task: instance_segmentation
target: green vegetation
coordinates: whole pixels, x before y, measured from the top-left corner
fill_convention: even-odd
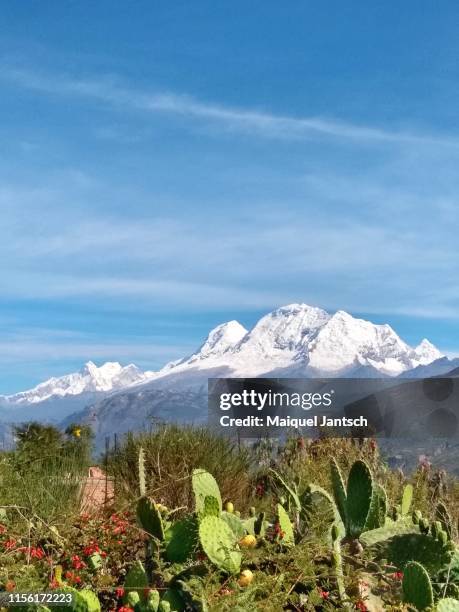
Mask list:
[[[410,478],[387,467],[374,440],[323,439],[309,442],[294,436],[281,449],[266,440],[246,449],[204,430],[171,426],[150,434],[130,435],[103,463],[114,483],[115,499],[81,513],[80,496],[90,457],[91,432],[74,425],[63,436],[51,428],[35,425],[18,430],[18,448],[0,458],[0,589],[8,591],[69,590],[74,593],[74,611],[118,610],[144,612],[283,610],[418,610],[459,610],[458,483],[422,464]]]

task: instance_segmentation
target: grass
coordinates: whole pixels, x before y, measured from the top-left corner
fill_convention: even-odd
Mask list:
[[[252,451],[245,447],[240,448],[231,440],[217,436],[205,428],[181,427],[174,425],[168,425],[153,433],[141,433],[128,436],[119,448],[111,452],[108,463],[109,475],[114,478],[117,501],[130,505],[139,495],[138,470],[138,456],[140,447],[144,448],[147,493],[152,496],[159,502],[171,508],[189,507],[192,502],[191,475],[194,468],[202,468],[212,473],[219,483],[223,500],[230,500],[241,509],[246,509],[252,504],[253,482],[257,469]]]

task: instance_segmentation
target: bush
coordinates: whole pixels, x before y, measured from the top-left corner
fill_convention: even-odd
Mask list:
[[[192,501],[190,476],[194,468],[203,468],[214,475],[219,484],[223,499],[230,499],[238,509],[250,507],[252,470],[251,465],[251,452],[245,448],[240,448],[230,440],[214,434],[207,429],[188,426],[166,425],[152,433],[128,434],[120,448],[111,452],[108,462],[108,469],[115,482],[115,497],[123,502],[130,503],[139,495],[138,470],[138,456],[140,447],[144,448],[147,493],[158,501],[171,508],[188,507]]]

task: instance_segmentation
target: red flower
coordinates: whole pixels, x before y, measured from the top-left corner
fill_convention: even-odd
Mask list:
[[[118,607],[118,612],[132,612],[132,608],[128,606],[123,606],[119,608]]]
[[[97,543],[93,542],[90,543],[90,544],[84,547],[83,552],[86,556],[90,556],[95,553],[100,553],[100,549]]]
[[[0,525],[0,535],[5,534],[7,530],[5,526],[1,524]]]
[[[360,600],[356,602],[355,607],[358,610],[362,612],[368,612],[368,609],[365,604],[362,600]]]
[[[72,567],[77,570],[82,569],[86,567],[86,563],[80,559],[81,558],[77,555],[73,555],[71,559],[72,561]]]
[[[7,550],[11,550],[15,548],[16,544],[16,540],[12,539],[10,539],[4,543],[4,548]]]
[[[8,580],[5,585],[5,590],[9,592],[13,591],[15,589],[16,585],[14,581],[12,580]]]
[[[60,584],[53,578],[49,583],[49,588],[54,589],[56,589],[60,587]]]
[[[396,572],[392,574],[389,576],[395,580],[399,581],[403,580],[403,572]]]
[[[115,594],[117,598],[121,598],[124,596],[125,592],[124,588],[123,587],[119,587],[115,589]]]
[[[39,559],[43,559],[45,556],[44,550],[38,547],[31,547],[30,550],[30,556],[33,558]]]
[[[321,588],[318,589],[320,597],[322,597],[324,599],[328,599],[329,597],[329,592],[321,589]]]

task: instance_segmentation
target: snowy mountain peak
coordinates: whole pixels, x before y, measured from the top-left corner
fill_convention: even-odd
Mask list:
[[[29,390],[8,396],[6,400],[11,404],[36,403],[55,397],[73,396],[85,393],[106,392],[123,388],[132,384],[145,381],[151,377],[153,373],[144,373],[133,364],[124,367],[117,362],[107,362],[99,367],[89,360],[80,371],[59,377],[53,377]]]
[[[193,363],[200,360],[223,355],[228,350],[238,344],[244,338],[247,333],[247,329],[242,326],[239,322],[233,320],[219,325],[210,332],[206,340],[200,348],[199,351],[186,360],[187,363]]]
[[[341,376],[363,367],[368,368],[384,376],[396,376],[423,363],[430,363],[442,355],[429,341],[424,341],[415,349],[404,342],[388,324],[379,325],[353,316],[342,310],[330,314],[319,308],[302,303],[283,306],[262,317],[249,332],[235,322],[226,323],[212,330],[202,348],[190,358],[168,366],[158,373],[160,378],[171,373],[185,372],[189,366],[200,369],[221,368],[229,369],[233,376],[261,376],[269,372],[282,371],[285,376],[290,370],[297,376],[311,376],[316,375]]]
[[[266,358],[278,351],[293,351],[302,346],[315,331],[330,319],[330,315],[322,309],[303,304],[292,304],[277,309],[261,318],[239,345],[238,350],[245,351],[258,348]]]
[[[414,358],[418,361],[418,365],[426,365],[444,356],[428,339],[424,338],[418,346],[414,350]]]

